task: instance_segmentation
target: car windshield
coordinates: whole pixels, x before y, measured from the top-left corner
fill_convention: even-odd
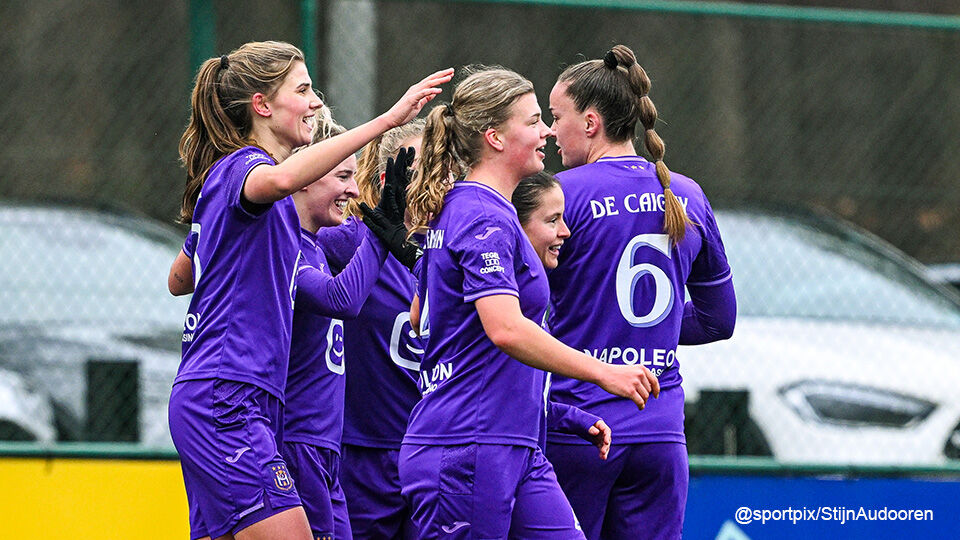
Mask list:
[[[180,326],[187,308],[188,298],[174,298],[166,290],[167,273],[179,246],[175,232],[159,227],[151,222],[85,210],[45,207],[0,206],[0,286],[4,300],[0,305],[0,325],[64,323],[107,324],[112,328],[129,324],[171,329]]]
[[[960,327],[960,309],[955,301],[923,278],[910,267],[914,262],[890,248],[851,229],[810,217],[776,216],[764,213],[743,211],[718,211],[716,216],[735,281],[739,313],[746,316],[797,317],[892,323],[916,326],[937,326]]]

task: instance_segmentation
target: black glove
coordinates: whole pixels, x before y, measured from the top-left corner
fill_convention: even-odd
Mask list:
[[[360,207],[366,225],[381,241],[391,254],[400,262],[412,270],[416,260],[423,254],[418,245],[407,240],[408,231],[404,223],[404,214],[406,207],[406,190],[410,180],[409,166],[413,163],[415,152],[412,147],[400,150],[396,162],[392,157],[388,159],[385,175],[385,182],[378,205],[373,209],[361,201]]]

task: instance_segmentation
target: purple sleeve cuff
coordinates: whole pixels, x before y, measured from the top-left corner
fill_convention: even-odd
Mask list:
[[[548,406],[547,422],[548,430],[568,434],[576,435],[590,442],[594,441],[589,433],[589,429],[597,423],[602,418],[586,412],[574,406],[567,404],[549,401]]]

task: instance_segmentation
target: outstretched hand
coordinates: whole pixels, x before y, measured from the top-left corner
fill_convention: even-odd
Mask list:
[[[432,74],[410,87],[407,91],[390,110],[386,112],[385,116],[393,127],[405,124],[417,116],[424,106],[442,91],[438,86],[447,83],[453,78],[454,68],[449,68]]]
[[[415,154],[414,147],[401,149],[396,160],[389,157],[385,173],[385,181],[379,203],[372,209],[362,201],[359,206],[364,217],[364,222],[398,261],[412,269],[421,252],[417,245],[407,240],[408,232],[404,222],[404,215],[406,207],[406,190],[410,180],[409,166],[413,163]]]

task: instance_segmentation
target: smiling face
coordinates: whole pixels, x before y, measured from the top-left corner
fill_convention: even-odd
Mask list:
[[[342,162],[329,173],[298,193],[294,200],[297,205],[303,227],[314,232],[321,227],[337,226],[343,222],[344,214],[348,199],[359,196],[355,176],[357,165],[356,157],[351,155]]]
[[[535,94],[529,93],[522,96],[512,105],[509,119],[497,129],[498,136],[503,145],[504,157],[511,167],[516,169],[519,178],[533,175],[543,170],[544,151],[547,138],[553,134],[550,128],[543,122],[540,109]]]
[[[544,191],[541,195],[538,204],[531,213],[529,217],[522,225],[535,251],[541,260],[545,268],[549,270],[557,267],[559,252],[564,240],[570,236],[570,231],[563,220],[564,200],[563,192],[559,186],[552,186]]]
[[[570,83],[563,82],[555,84],[549,96],[550,110],[553,120],[551,128],[554,130],[559,154],[565,167],[575,167],[587,163],[589,147],[589,140],[585,133],[586,121],[583,113],[577,111],[575,103],[566,91]]]
[[[290,71],[272,96],[264,102],[270,109],[269,128],[276,140],[288,153],[298,147],[310,144],[313,132],[317,125],[315,114],[322,106],[322,102],[312,88],[312,82],[304,62],[295,62]]]

